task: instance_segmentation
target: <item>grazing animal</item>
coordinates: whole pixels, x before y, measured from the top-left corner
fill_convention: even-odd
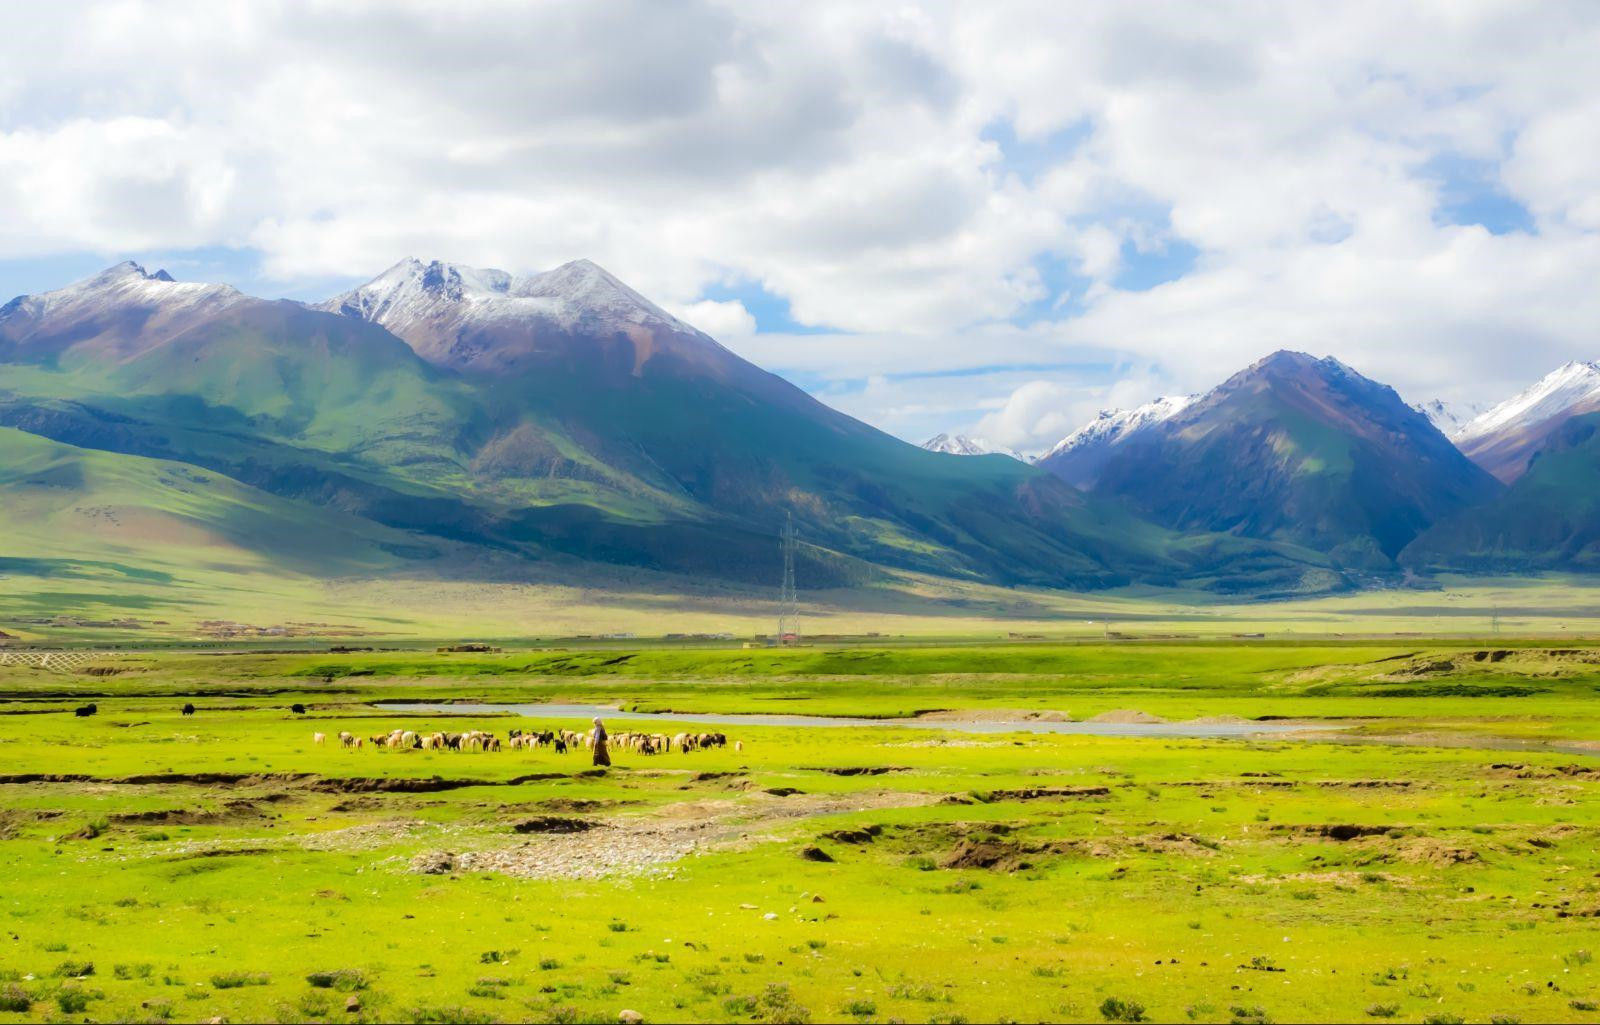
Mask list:
[[[326,739],[326,735],[321,732],[315,732],[313,735],[313,743],[318,746],[321,746],[325,745]]]
[[[338,736],[342,747],[347,748],[358,747],[360,742],[354,735],[347,731],[341,731]]]
[[[291,712],[298,715],[306,714],[306,707],[302,704],[296,703],[291,705]]]
[[[181,713],[184,716],[190,716],[194,715],[196,710],[194,705],[191,703],[186,703],[182,706]]]
[[[95,715],[98,711],[97,704],[91,703],[86,705],[78,707],[74,709],[74,715],[81,718]]]
[[[735,741],[735,750],[741,752],[742,752],[744,746],[742,741]]]

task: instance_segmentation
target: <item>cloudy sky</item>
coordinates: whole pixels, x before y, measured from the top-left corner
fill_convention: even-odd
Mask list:
[[[226,280],[258,294],[320,299],[409,255],[529,272],[586,255],[743,354],[851,413],[912,440],[950,428],[1026,449],[1047,445],[1101,409],[1206,387],[1276,347],[1335,355],[1414,400],[1495,401],[1566,360],[1600,355],[1600,3],[930,3],[523,2],[160,4],[115,2],[38,6],[0,35],[0,293],[42,291],[129,256],[187,278]]]

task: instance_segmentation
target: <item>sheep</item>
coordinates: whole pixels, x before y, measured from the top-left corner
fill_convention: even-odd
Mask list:
[[[300,703],[295,703],[291,705],[291,712],[298,715],[302,715],[306,714],[306,706]]]
[[[741,740],[735,742],[735,748],[736,752],[742,752],[744,747],[743,741]]]
[[[351,733],[347,731],[341,731],[338,735],[340,743],[343,748],[350,748],[359,746],[359,740]]]
[[[186,703],[182,706],[181,713],[184,716],[190,716],[194,715],[196,710],[194,705],[191,703]]]
[[[78,707],[74,709],[74,716],[82,718],[89,717],[97,714],[98,710],[96,703],[91,703],[86,705]]]
[[[313,743],[317,746],[324,746],[326,742],[326,735],[321,732],[315,732],[313,735]]]

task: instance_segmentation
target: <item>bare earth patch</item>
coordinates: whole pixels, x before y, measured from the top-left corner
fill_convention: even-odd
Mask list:
[[[433,851],[418,856],[409,863],[412,872],[494,872],[525,878],[591,878],[659,873],[674,862],[701,852],[747,846],[775,839],[774,830],[807,818],[886,808],[910,807],[934,803],[939,795],[896,792],[876,792],[841,796],[797,795],[781,798],[758,795],[741,801],[713,800],[676,803],[647,814],[597,822],[585,832],[535,835],[517,845],[453,853]]]

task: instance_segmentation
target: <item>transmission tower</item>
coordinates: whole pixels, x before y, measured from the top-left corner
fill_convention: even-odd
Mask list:
[[[788,513],[781,537],[781,547],[783,566],[783,575],[779,605],[779,614],[777,642],[781,645],[798,643],[800,635],[798,598],[795,580],[795,563],[796,535],[791,512]]]

